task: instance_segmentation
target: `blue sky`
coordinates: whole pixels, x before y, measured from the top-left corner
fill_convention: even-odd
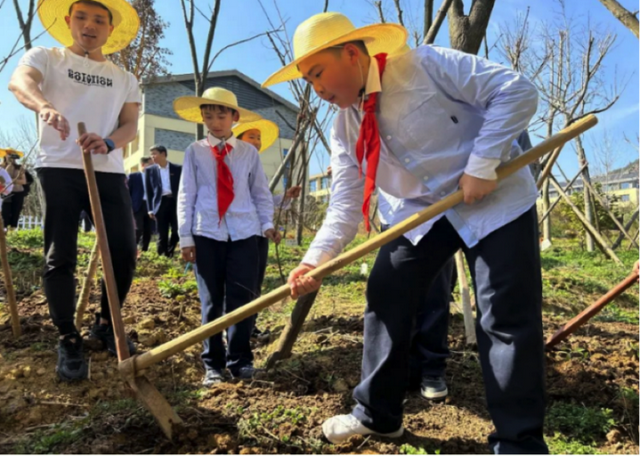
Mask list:
[[[589,134],[585,144],[589,150],[601,138],[605,130],[612,139],[617,151],[617,166],[638,158],[638,151],[623,139],[623,135],[635,142],[638,135],[639,114],[638,65],[638,40],[603,7],[598,0],[566,0],[567,11],[578,26],[586,25],[588,20],[600,29],[612,32],[618,35],[614,49],[606,59],[605,82],[611,83],[617,75],[618,81],[629,80],[620,101],[609,111],[600,115],[600,124]],[[226,45],[270,29],[258,0],[222,0],[221,13],[213,47],[214,53]],[[214,64],[213,70],[237,69],[261,82],[280,66],[265,37],[224,51]],[[489,44],[494,43],[505,25],[513,22],[517,14],[522,13],[529,7],[532,24],[541,24],[558,18],[559,6],[555,0],[496,0],[488,34]],[[163,45],[173,51],[170,72],[178,74],[192,72],[191,60],[179,0],[156,0],[156,8],[161,16],[170,23]],[[6,90],[10,75],[20,57],[16,55],[0,75],[0,124],[4,132],[16,128],[21,119],[33,120],[33,115],[16,102],[11,93]],[[325,0],[277,0],[279,10],[287,22],[287,32],[291,36],[297,25],[309,16],[321,11]],[[329,9],[347,14],[357,27],[378,21],[372,0],[329,0]],[[7,39],[0,41],[0,57],[6,56],[19,32],[12,2],[5,2],[0,14],[0,28]],[[402,0],[405,20],[409,23],[421,24],[422,0]],[[560,162],[566,172],[575,172],[577,168],[575,155],[568,147],[561,155]],[[208,25],[202,17],[197,17],[196,36],[203,37],[198,49],[202,53]],[[328,163],[328,154],[317,153],[311,168],[312,173],[324,168]],[[388,21],[396,21],[392,0],[383,0]],[[445,22],[438,37],[437,44],[448,46],[448,30]],[[278,20],[273,0],[262,0],[271,17]],[[57,46],[57,42],[44,35],[35,44],[48,47]],[[272,89],[286,98],[293,100],[285,83]],[[201,9],[207,13],[213,1],[196,0]],[[632,9],[637,8],[637,1],[621,0],[622,4]],[[40,23],[36,20],[33,37],[42,30]],[[497,53],[492,53],[492,60],[502,60]],[[468,6],[472,0],[464,0]],[[534,145],[540,139],[533,138]],[[27,0],[19,0],[23,5]]]

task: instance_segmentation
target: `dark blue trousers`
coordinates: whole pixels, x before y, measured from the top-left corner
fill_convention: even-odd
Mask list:
[[[393,432],[402,425],[403,402],[409,379],[409,356],[416,317],[426,302],[424,297],[445,263],[462,247],[471,271],[477,302],[477,336],[488,408],[496,430],[488,439],[495,453],[547,453],[548,449],[542,437],[545,405],[544,376],[544,360],[541,305],[542,289],[536,210],[535,206],[517,219],[488,235],[472,248],[467,248],[445,216],[439,220],[416,247],[403,237],[383,246],[380,250],[368,281],[361,383],[353,390],[357,405],[352,413],[367,427],[381,433]]]
[[[248,303],[253,300],[259,271],[256,266],[258,259],[257,237],[253,236],[243,240],[223,242],[200,236],[194,236],[196,251],[195,272],[201,304],[202,324],[210,322]],[[253,316],[227,329],[227,346],[226,353],[221,332],[203,341],[204,349],[201,355],[205,368],[223,371],[226,367],[235,375],[241,367],[252,365],[253,359],[250,343],[250,338],[253,325]]]
[[[453,259],[449,259],[435,278],[425,298],[425,302],[420,306],[416,315],[410,352],[410,387],[418,387],[422,378],[426,376],[444,376],[447,359],[450,355],[447,342],[448,333],[453,269],[455,265]]]

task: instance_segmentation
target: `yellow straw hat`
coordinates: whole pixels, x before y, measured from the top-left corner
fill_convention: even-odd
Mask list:
[[[202,123],[202,118],[200,106],[206,104],[212,104],[224,106],[231,108],[239,112],[240,121],[245,122],[258,120],[262,118],[260,115],[249,110],[239,107],[236,95],[232,92],[226,89],[219,87],[212,87],[204,91],[202,97],[189,96],[185,96],[175,99],[173,104],[174,110],[181,118],[188,121],[198,123]]]
[[[377,24],[356,28],[345,15],[333,12],[316,14],[298,26],[293,37],[294,60],[287,65],[270,76],[262,85],[266,87],[278,83],[303,77],[297,67],[300,62],[311,55],[328,48],[352,41],[363,41],[366,45],[370,55],[375,55],[381,52],[391,53],[405,45],[409,34],[404,27],[398,24]]]
[[[126,0],[98,0],[112,13],[114,30],[101,50],[103,54],[111,54],[121,50],[129,45],[137,35],[140,21],[136,10]],[[64,18],[68,15],[69,8],[79,0],[38,0],[38,15],[44,27],[52,37],[66,47],[72,46],[73,42],[71,32]]]
[[[239,137],[241,134],[254,129],[259,130],[261,134],[261,138],[262,146],[259,152],[262,152],[274,144],[279,135],[279,127],[273,122],[262,118],[261,120],[239,124],[233,128],[233,132],[234,136]]]
[[[25,153],[16,150],[12,148],[0,148],[0,158],[5,157],[11,155],[18,155],[19,157],[23,157]]]

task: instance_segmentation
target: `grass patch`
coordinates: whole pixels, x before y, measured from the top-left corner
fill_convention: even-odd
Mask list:
[[[63,424],[54,426],[50,431],[36,431],[29,439],[18,444],[14,447],[13,452],[17,454],[40,454],[59,453],[58,449],[65,448],[83,438],[83,429],[81,423],[75,422],[71,424]]]
[[[601,313],[594,317],[594,321],[609,322],[617,322],[635,325],[639,325],[639,317],[637,309],[631,310],[624,309],[615,304],[610,304],[604,308]]]
[[[547,415],[546,422],[547,429],[555,434],[559,433],[571,439],[586,445],[593,445],[596,440],[603,439],[606,435],[616,424],[614,419],[612,410],[604,408],[600,408],[586,407],[578,404],[561,402],[556,402],[549,409]]]
[[[603,454],[597,450],[594,446],[584,444],[578,441],[572,440],[560,433],[555,433],[553,437],[547,438],[547,443],[551,454]]]

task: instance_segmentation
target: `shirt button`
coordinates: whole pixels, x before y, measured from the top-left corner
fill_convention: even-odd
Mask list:
[[[391,140],[392,138],[392,136],[388,135],[386,137],[387,140]]]
[[[410,158],[405,158],[405,163],[409,163],[410,162]]]
[[[424,180],[425,182],[429,180],[429,177],[428,176],[424,176],[423,178],[423,182]]]

